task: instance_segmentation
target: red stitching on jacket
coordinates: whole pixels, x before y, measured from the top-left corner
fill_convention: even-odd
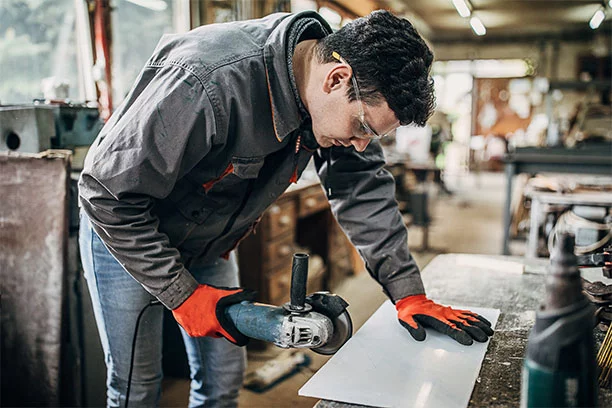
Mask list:
[[[206,193],[218,182],[222,180],[223,178],[232,173],[234,168],[232,163],[231,162],[228,166],[220,176],[214,179],[203,184],[202,185],[205,190]]]
[[[290,183],[297,183],[298,177],[298,158],[299,152],[301,145],[301,135],[298,135],[296,142],[293,161],[294,163],[294,170],[290,179]]]

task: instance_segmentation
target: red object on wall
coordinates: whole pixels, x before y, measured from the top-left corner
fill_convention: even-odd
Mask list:
[[[94,35],[95,65],[104,71],[104,77],[96,81],[96,85],[98,92],[98,100],[100,108],[100,115],[105,122],[110,116],[113,108],[112,103],[112,94],[111,53],[110,54],[111,43],[110,18],[111,8],[109,0],[95,0],[94,19]]]

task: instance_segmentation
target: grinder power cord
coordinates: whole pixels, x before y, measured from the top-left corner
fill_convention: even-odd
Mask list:
[[[133,371],[134,365],[134,361],[138,331],[141,319],[147,309],[152,306],[157,306],[162,304],[159,300],[155,299],[146,305],[140,312],[138,316],[135,324],[134,333],[132,338],[132,342],[128,375],[126,389],[125,403],[124,407],[128,408],[129,399],[131,387],[131,382]]]
[[[352,321],[347,311],[348,303],[339,296],[326,292],[316,292],[306,297],[309,254],[297,253],[293,255],[290,301],[281,306],[275,306],[253,302],[257,293],[240,288],[224,288],[201,284],[180,306],[172,311],[174,318],[191,337],[223,337],[237,346],[244,346],[252,338],[272,343],[281,348],[307,348],[324,355],[331,355],[340,349],[352,335]],[[154,300],[142,309],[137,319],[132,345],[130,365],[127,383],[125,408],[128,406],[136,341],[140,319],[148,307],[161,304],[158,300]]]
[[[247,345],[249,338],[238,332],[232,322],[225,318],[225,308],[229,305],[249,299],[254,299],[256,292],[244,290],[240,288],[219,288],[209,285],[199,285],[193,293],[177,308],[172,311],[174,318],[191,337],[201,337],[205,336],[216,337],[224,337],[229,341],[239,346]],[[132,378],[138,330],[141,319],[145,311],[152,306],[162,305],[159,300],[153,300],[142,309],[137,318],[133,335],[129,368],[126,389],[125,403],[124,407],[128,408]]]
[[[478,314],[465,310],[460,310],[438,304],[430,300],[424,295],[413,295],[399,300],[396,304],[399,322],[412,336],[416,341],[423,341],[426,336],[425,327],[430,327],[439,332],[449,336],[461,344],[466,345],[472,345],[474,340],[485,343],[493,333],[490,322]]]

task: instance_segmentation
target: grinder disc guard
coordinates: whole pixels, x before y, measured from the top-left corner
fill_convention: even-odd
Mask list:
[[[334,354],[351,338],[353,330],[352,321],[349,314],[346,310],[336,317],[329,317],[332,321],[334,329],[331,339],[322,347],[311,349],[316,353],[324,355],[330,355]]]
[[[352,335],[353,330],[352,321],[347,310],[348,304],[344,299],[337,295],[326,292],[317,292],[310,295],[305,299],[306,303],[312,306],[313,310],[326,316],[332,321],[333,327],[333,334],[330,340],[324,345],[320,347],[311,349],[315,352],[325,355],[331,355],[338,351]]]

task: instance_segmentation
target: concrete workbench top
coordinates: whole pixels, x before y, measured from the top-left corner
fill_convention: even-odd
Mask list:
[[[438,302],[446,304],[457,304],[500,309],[501,312],[494,335],[491,340],[470,400],[469,407],[518,407],[520,403],[521,374],[528,334],[535,321],[535,312],[544,297],[544,284],[547,259],[534,259],[528,260],[521,257],[453,254],[438,255],[421,271],[428,297]],[[317,408],[340,408],[359,407],[360,405],[349,404],[323,400],[316,405]],[[600,388],[599,407],[612,406],[612,390],[604,390]],[[595,280],[600,276],[602,281],[607,281],[595,268],[591,268],[586,279]],[[522,273],[512,271],[510,267],[513,263],[524,264],[526,272]],[[604,333],[595,328],[596,343],[601,344]],[[466,263],[466,257],[472,260]]]

